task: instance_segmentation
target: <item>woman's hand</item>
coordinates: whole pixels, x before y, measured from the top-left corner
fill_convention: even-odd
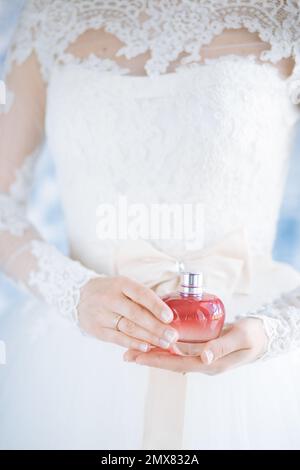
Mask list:
[[[253,318],[246,318],[228,326],[220,337],[207,343],[195,344],[192,353],[194,357],[184,356],[179,356],[165,351],[153,350],[143,355],[138,351],[128,350],[124,355],[124,360],[142,365],[164,369],[182,373],[189,372],[201,372],[210,375],[218,374],[230,369],[256,360],[265,352],[267,345],[267,337],[265,333],[262,320]]]
[[[175,329],[166,325],[173,320],[173,314],[171,310],[152,290],[125,277],[99,277],[89,281],[82,289],[78,309],[78,318],[80,327],[86,332],[100,340],[115,343],[124,347],[145,352],[150,350],[151,345],[166,349],[179,338]]]

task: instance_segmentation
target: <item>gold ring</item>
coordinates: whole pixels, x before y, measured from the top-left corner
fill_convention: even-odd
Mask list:
[[[120,331],[119,326],[119,324],[121,320],[123,317],[123,315],[119,315],[116,317],[115,324],[114,328],[118,331]]]

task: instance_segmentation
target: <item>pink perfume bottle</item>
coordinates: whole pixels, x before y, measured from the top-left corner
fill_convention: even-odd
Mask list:
[[[225,309],[221,300],[216,296],[203,291],[203,277],[202,273],[182,272],[179,291],[167,295],[162,298],[167,305],[171,308],[174,314],[174,319],[171,325],[178,331],[179,335],[178,345],[181,343],[199,343],[208,341],[217,338],[220,334],[224,324],[225,316]],[[188,350],[186,347],[182,349]]]

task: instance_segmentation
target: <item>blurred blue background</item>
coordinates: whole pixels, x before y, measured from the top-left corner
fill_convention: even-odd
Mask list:
[[[30,216],[38,227],[44,237],[66,253],[67,249],[62,213],[59,202],[54,169],[51,157],[46,148],[38,164],[36,183],[33,191],[30,212]],[[300,121],[298,122],[296,137],[292,152],[290,170],[285,193],[274,251],[274,257],[279,260],[287,262],[300,269],[300,151]],[[8,44],[24,0],[0,0],[0,79],[1,77],[1,69]],[[21,295],[10,282],[0,275],[0,312],[9,307],[11,303],[19,299]]]

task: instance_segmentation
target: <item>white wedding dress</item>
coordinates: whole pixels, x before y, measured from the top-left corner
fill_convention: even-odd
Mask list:
[[[26,3],[7,61],[7,103],[0,112],[0,261],[5,273],[35,295],[17,310],[6,312],[0,319],[0,338],[6,342],[7,364],[0,367],[0,447],[4,449],[125,449],[147,448],[168,449],[300,449],[300,274],[288,265],[272,261],[271,254],[295,124],[299,116],[300,88],[300,7],[298,1],[166,0],[105,1],[95,0],[33,0]],[[196,266],[203,271],[207,289],[224,296],[228,322],[240,315],[257,316],[263,320],[269,340],[264,360],[211,377],[201,374],[182,375],[123,362],[121,348],[83,335],[74,321],[81,288],[92,276],[118,274],[129,275],[163,293],[177,284],[176,262],[195,251],[200,255]],[[136,242],[99,239],[96,229],[99,203],[115,204],[121,194],[131,203],[200,203],[204,209],[204,247],[199,233],[191,251],[186,240],[141,240]],[[26,216],[26,201],[44,131],[56,164],[70,247],[70,259],[43,241]],[[252,33],[251,39],[268,44],[258,57],[240,43],[231,48],[214,42],[226,31]],[[288,78],[282,75],[275,64],[292,57],[296,64]],[[211,43],[225,51],[219,57],[204,56]],[[156,266],[143,271],[149,253],[155,254]],[[139,73],[137,57],[144,58],[145,74]],[[115,39],[108,47],[105,42],[108,37]]]

